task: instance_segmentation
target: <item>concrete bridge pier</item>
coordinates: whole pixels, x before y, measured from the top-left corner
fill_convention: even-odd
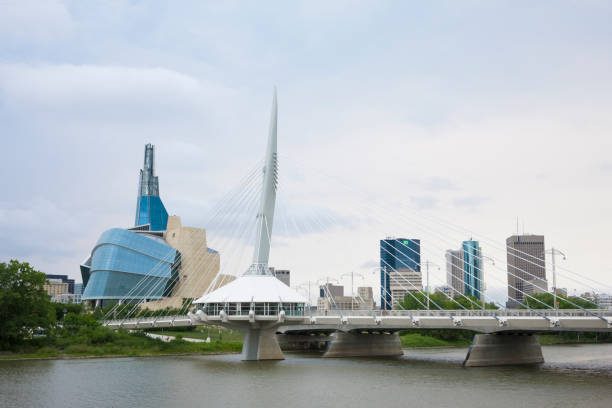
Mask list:
[[[333,339],[329,345],[327,350],[322,356],[327,358],[342,357],[367,357],[398,356],[403,355],[400,339],[398,333],[384,333],[380,332],[374,333],[350,333],[338,331],[333,334]]]
[[[242,360],[252,361],[253,360],[280,360],[284,359],[284,355],[281,350],[276,337],[276,328],[260,329],[262,328],[249,328],[244,330],[245,335],[242,350]]]
[[[464,361],[463,365],[467,367],[488,366],[511,365],[539,364],[544,362],[541,347],[536,335],[521,333],[501,333],[497,334],[476,334]]]

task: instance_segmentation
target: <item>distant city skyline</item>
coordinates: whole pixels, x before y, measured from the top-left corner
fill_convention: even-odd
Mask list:
[[[379,277],[379,240],[388,235],[422,237],[422,258],[444,266],[445,250],[471,235],[497,263],[487,267],[487,295],[505,303],[507,294],[505,238],[515,233],[517,216],[520,230],[546,235],[546,244],[563,249],[568,259],[559,263],[559,287],[578,292],[609,291],[612,268],[606,257],[609,232],[612,228],[612,166],[610,65],[612,6],[606,3],[557,2],[525,9],[509,3],[495,5],[442,3],[435,5],[375,1],[358,8],[346,3],[278,2],[271,12],[256,5],[211,4],[186,0],[181,7],[165,7],[155,2],[118,2],[114,9],[98,3],[83,7],[77,2],[32,2],[27,0],[0,3],[0,112],[5,158],[0,164],[2,198],[0,202],[0,259],[27,261],[42,272],[79,279],[78,265],[95,244],[100,231],[131,226],[134,220],[135,181],[140,177],[134,162],[147,142],[157,146],[157,163],[163,166],[163,203],[186,224],[209,230],[207,238],[222,251],[228,228],[210,228],[209,215],[226,192],[237,184],[260,159],[267,127],[268,101],[275,84],[279,91],[280,169],[278,212],[271,263],[291,270],[291,280],[297,284],[329,275],[337,279],[354,269],[365,276],[363,285],[376,287]],[[569,281],[565,269],[586,275],[609,286]],[[431,270],[432,288],[446,283],[445,268]],[[461,232],[441,225],[446,219],[463,228]],[[239,274],[241,261],[237,256],[232,271]]]

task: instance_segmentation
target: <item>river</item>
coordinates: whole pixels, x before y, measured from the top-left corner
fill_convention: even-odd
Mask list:
[[[543,347],[546,363],[537,367],[507,367],[465,368],[461,365],[467,349],[406,349],[404,357],[387,359],[323,359],[316,355],[287,353],[284,361],[242,362],[239,355],[228,355],[20,361],[0,361],[0,406],[13,408],[54,407],[281,407],[291,408],[308,407],[455,407],[459,408],[490,407],[612,407],[612,344]]]

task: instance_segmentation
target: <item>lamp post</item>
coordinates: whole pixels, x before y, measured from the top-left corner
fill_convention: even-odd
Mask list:
[[[551,249],[545,251],[546,253],[551,254],[552,260],[553,282],[553,299],[554,309],[558,309],[557,296],[556,271],[556,269],[555,256],[558,254],[563,256],[562,260],[566,260],[566,255],[562,252],[559,250],[555,248],[551,248]]]
[[[344,277],[345,276],[350,276],[351,278],[351,310],[354,310],[354,275],[356,275],[362,278],[363,279],[365,278],[362,274],[356,273],[353,271],[349,272],[351,273],[346,273],[341,275],[340,278]]]
[[[436,264],[428,260],[427,260],[421,265],[425,265],[426,269],[426,281],[427,287],[426,291],[427,305],[427,310],[431,309],[430,308],[430,297],[429,276],[429,267],[432,266],[436,266],[439,271],[440,267]]]
[[[486,306],[485,296],[486,284],[484,281],[484,269],[482,265],[481,268],[481,275],[480,279],[481,283],[481,288],[480,293],[482,297],[482,310],[485,311],[486,309],[485,304]],[[492,265],[496,265],[494,259],[488,256],[484,255],[481,254],[481,258],[484,262],[484,260],[488,260],[490,261]]]

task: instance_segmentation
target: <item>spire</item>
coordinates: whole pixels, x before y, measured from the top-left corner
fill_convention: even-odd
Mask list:
[[[269,255],[275,205],[276,193],[278,181],[277,137],[277,95],[275,89],[274,91],[266,154],[263,169],[263,180],[260,210],[257,215],[257,232],[253,260],[253,264],[245,274],[269,275],[270,273],[267,267]]]
[[[148,143],[145,147],[144,162],[143,167],[140,171],[139,196],[159,196],[159,186],[158,179],[155,175],[154,162],[154,145]]]
[[[155,174],[155,164],[154,145],[150,144],[145,144],[144,160],[143,167],[140,171],[136,213],[134,226],[140,226],[149,225],[149,229],[153,231],[158,231],[166,229],[168,214],[159,196],[159,183],[158,178]]]

